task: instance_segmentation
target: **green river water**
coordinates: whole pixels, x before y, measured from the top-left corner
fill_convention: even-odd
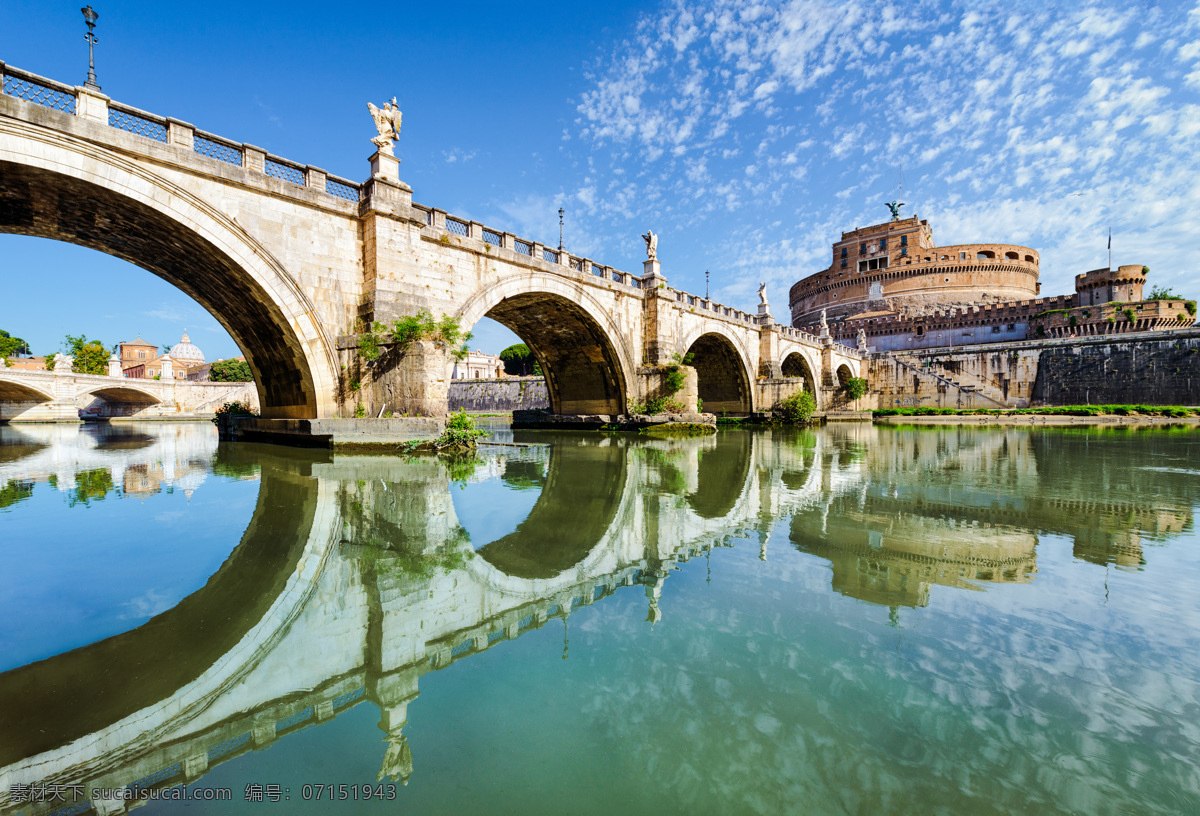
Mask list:
[[[218,441],[210,424],[153,423],[106,426],[0,425],[0,814],[120,813],[136,797],[140,813],[651,814],[1190,814],[1200,812],[1200,550],[1194,517],[1200,498],[1200,433],[1193,430],[845,427],[812,430],[724,430],[713,438],[658,440],[624,434],[514,432],[498,424],[475,458],[342,455]]]

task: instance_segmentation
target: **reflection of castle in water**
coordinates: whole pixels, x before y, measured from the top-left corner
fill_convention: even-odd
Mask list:
[[[791,515],[790,536],[798,548],[831,560],[836,590],[889,606],[928,603],[929,586],[1023,580],[1035,571],[1034,550],[1040,530],[1073,534],[1099,554],[1104,543],[1169,534],[1191,522],[1187,503],[1160,485],[1157,515],[1113,512],[1085,520],[1065,512],[1084,482],[1133,478],[1120,464],[1104,465],[1076,482],[1047,462],[1029,431],[1000,434],[907,433],[856,427],[845,431],[733,433],[705,439],[645,442],[619,438],[593,439],[576,446],[513,450],[476,466],[431,459],[408,462],[386,457],[334,457],[242,445],[220,448],[217,464],[228,473],[262,469],[258,506],[242,541],[206,586],[144,626],[90,646],[0,674],[6,717],[0,725],[0,813],[25,806],[8,798],[14,785],[47,782],[91,788],[146,788],[195,781],[209,768],[369,701],[380,708],[379,728],[386,734],[379,777],[404,781],[414,770],[413,752],[403,729],[421,677],[558,620],[625,588],[644,594],[650,625],[668,615],[662,588],[682,563],[736,537],[758,534],[763,559],[775,520]],[[469,542],[455,512],[451,481],[478,478],[484,471],[541,492],[536,507],[515,531],[492,542]],[[120,812],[124,803],[96,802],[98,813]],[[133,658],[149,654],[171,655],[157,662]]]
[[[866,448],[871,478],[852,494],[829,495],[819,506],[793,516],[791,538],[798,549],[828,559],[833,569],[832,587],[842,594],[887,606],[926,606],[932,585],[980,589],[982,583],[1025,582],[1036,572],[1036,549],[1041,534],[1070,536],[1075,557],[1092,563],[1137,568],[1145,562],[1141,544],[1184,532],[1192,519],[1188,496],[1151,472],[1139,471],[1125,459],[1092,457],[1096,466],[1082,471],[1071,464],[1082,460],[1066,454],[1081,447],[1103,448],[1110,436],[1037,435],[1024,430],[975,432],[957,429],[933,434],[925,430],[877,434]],[[1159,494],[1164,504],[1147,506],[1145,496]],[[1043,450],[1050,441],[1057,447],[1053,452]]]

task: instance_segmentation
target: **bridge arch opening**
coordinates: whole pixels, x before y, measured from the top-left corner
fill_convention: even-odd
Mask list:
[[[54,400],[52,395],[25,384],[11,381],[0,378],[0,420],[8,420],[16,418],[27,411],[40,405]]]
[[[483,317],[490,318],[510,330],[528,346],[545,376],[551,411],[570,415],[589,414],[617,415],[624,413],[627,393],[626,373],[630,368],[622,347],[612,339],[615,333],[607,324],[607,318],[598,307],[572,291],[552,291],[559,287],[545,286],[532,291],[518,283],[509,282],[482,293],[465,307],[462,314],[464,327],[470,327]]]
[[[135,171],[106,155],[87,155],[89,170],[78,170],[78,154],[67,147],[50,149],[40,167],[0,158],[0,234],[24,235],[75,244],[122,259],[156,275],[190,296],[222,325],[242,351],[255,377],[264,416],[309,418],[333,411],[334,405],[321,405],[324,392],[333,393],[334,361],[311,315],[314,310],[285,271],[229,217],[190,199],[186,193],[147,173]]]
[[[854,375],[850,368],[847,364],[843,363],[837,367],[836,372],[839,387],[845,388]]]
[[[742,356],[731,340],[720,334],[710,332],[700,336],[687,348],[687,353],[693,355],[691,364],[697,373],[699,397],[706,413],[745,414],[752,412],[751,385]]]
[[[803,380],[804,390],[816,394],[816,382],[812,368],[804,355],[799,352],[792,352],[786,356],[781,365],[782,375],[786,378],[798,378]]]

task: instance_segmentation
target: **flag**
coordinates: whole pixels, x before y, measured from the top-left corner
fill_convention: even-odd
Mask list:
[[[1111,228],[1110,228],[1108,240],[1108,249],[1111,250],[1111,236],[1112,238],[1111,232]]]

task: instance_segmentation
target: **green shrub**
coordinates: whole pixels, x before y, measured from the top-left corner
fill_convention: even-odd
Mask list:
[[[856,400],[865,395],[868,389],[868,384],[866,378],[849,378],[843,387],[847,396],[851,401]]]
[[[487,431],[476,428],[474,420],[462,409],[450,415],[444,433],[431,443],[436,450],[470,448],[476,447],[478,439],[490,435]]]
[[[248,403],[240,400],[226,403],[217,408],[211,422],[218,425],[224,417],[256,417],[258,415]]]
[[[801,390],[778,402],[773,409],[775,419],[786,424],[803,425],[811,423],[813,415],[816,410],[816,404],[814,396],[810,391]]]
[[[1195,316],[1197,311],[1197,302],[1194,300],[1190,300],[1185,302],[1184,306],[1189,315]]]

